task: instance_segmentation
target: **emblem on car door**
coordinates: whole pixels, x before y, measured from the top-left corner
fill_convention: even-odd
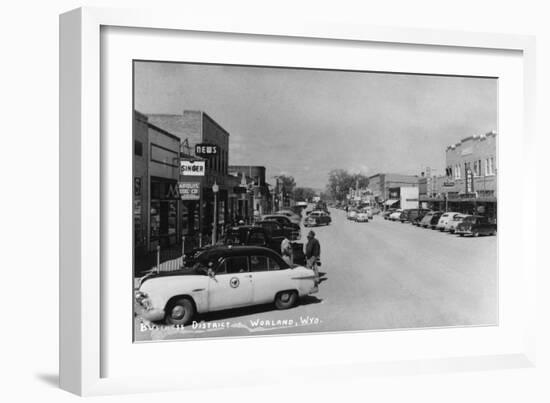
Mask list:
[[[240,280],[236,277],[234,277],[230,279],[230,286],[233,288],[237,288],[239,286],[240,282]]]

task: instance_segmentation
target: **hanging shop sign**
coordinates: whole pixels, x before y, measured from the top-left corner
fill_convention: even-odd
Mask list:
[[[214,144],[202,143],[200,143],[195,145],[195,155],[203,157],[216,156],[219,152],[218,145]]]
[[[180,167],[180,175],[185,176],[205,176],[205,161],[197,161],[181,160]]]
[[[178,189],[181,200],[200,200],[200,182],[178,182]]]
[[[455,186],[455,182],[451,181],[445,181],[443,184],[444,187],[453,187]]]

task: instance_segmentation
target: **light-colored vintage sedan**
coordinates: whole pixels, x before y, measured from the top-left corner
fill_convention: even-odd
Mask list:
[[[154,321],[164,320],[167,324],[178,325],[187,325],[197,313],[201,314],[209,312],[254,305],[272,303],[279,309],[287,309],[296,305],[301,297],[318,292],[319,279],[312,270],[301,266],[290,267],[277,253],[268,248],[249,246],[223,246],[206,250],[197,256],[195,265],[189,269],[154,274],[144,277],[136,294],[136,313],[147,320]]]
[[[455,212],[444,212],[446,213],[442,214],[437,224],[436,225],[436,229],[438,229],[441,231],[448,231],[448,226],[449,222],[453,220],[456,216],[460,214],[461,213]]]

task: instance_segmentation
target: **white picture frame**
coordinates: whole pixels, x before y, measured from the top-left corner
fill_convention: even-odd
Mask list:
[[[101,134],[104,129],[102,102],[102,68],[102,29],[109,27],[164,30],[225,35],[247,35],[257,39],[288,38],[298,41],[316,40],[331,41],[331,46],[347,43],[368,43],[442,49],[467,49],[481,54],[492,51],[515,51],[521,61],[520,77],[523,91],[521,125],[515,139],[522,146],[519,158],[528,162],[535,150],[534,116],[535,68],[535,40],[531,36],[362,26],[310,21],[295,23],[291,21],[250,20],[235,18],[225,20],[207,19],[180,12],[145,10],[115,10],[99,8],[82,8],[60,15],[60,339],[60,384],[63,389],[81,395],[145,392],[236,385],[244,386],[264,382],[294,382],[344,379],[352,373],[354,377],[381,374],[401,374],[527,367],[535,364],[535,297],[536,281],[535,242],[529,242],[527,236],[535,233],[535,223],[525,220],[518,224],[516,237],[521,283],[517,283],[522,321],[514,322],[509,330],[483,329],[478,332],[454,328],[448,336],[445,330],[430,330],[440,334],[434,336],[450,343],[458,338],[475,341],[477,337],[498,338],[495,349],[489,349],[482,343],[476,350],[470,345],[466,350],[427,350],[408,356],[398,347],[391,356],[368,359],[360,354],[338,356],[329,354],[310,360],[295,353],[311,343],[321,340],[330,346],[363,342],[362,334],[286,337],[247,339],[248,356],[243,360],[251,371],[245,381],[234,375],[212,380],[199,375],[207,370],[205,365],[194,364],[176,371],[170,366],[161,375],[139,375],[107,370],[105,362],[117,349],[106,334],[104,317],[110,309],[102,271],[107,247],[102,238],[102,209],[106,208],[105,147]],[[216,350],[223,357],[224,351],[235,349],[242,340],[226,340],[165,343],[158,347],[150,344],[138,353],[158,355],[161,351],[181,358],[185,348]],[[425,343],[423,331],[371,332],[368,340],[393,340],[397,345],[405,339],[413,345]],[[259,354],[267,343],[280,346],[283,341],[295,352],[291,361],[265,363]],[[535,176],[522,177],[526,189],[535,189]],[[514,181],[513,173],[501,164],[504,181]],[[519,204],[520,217],[528,207],[526,201]],[[281,368],[302,368],[315,370],[279,371]],[[504,234],[517,227],[498,226]],[[502,302],[508,310],[511,306],[504,293]],[[230,362],[221,360],[221,368],[229,368]],[[527,198],[527,191],[518,198]],[[263,366],[264,372],[254,370]],[[499,253],[507,253],[501,246]]]

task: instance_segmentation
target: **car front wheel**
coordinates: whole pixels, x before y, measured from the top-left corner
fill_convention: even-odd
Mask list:
[[[166,311],[166,315],[165,320],[167,324],[176,325],[186,325],[190,323],[192,318],[195,314],[195,309],[192,301],[188,298],[180,298],[169,304],[169,305]]]
[[[279,293],[278,293],[275,298],[275,305],[277,309],[288,309],[292,307],[297,303],[298,297],[296,291],[283,291]]]

